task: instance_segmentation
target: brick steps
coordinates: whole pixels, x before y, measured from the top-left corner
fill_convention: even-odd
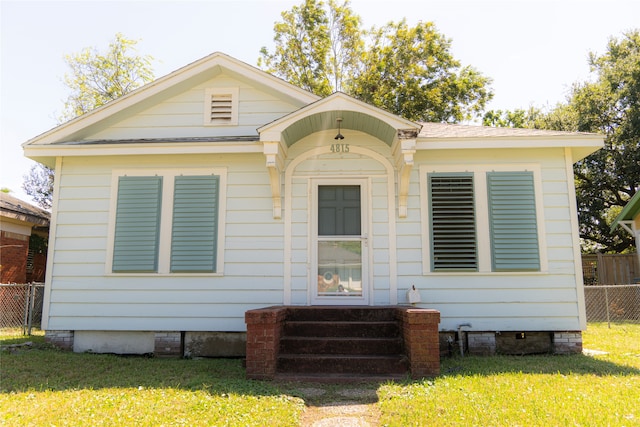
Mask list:
[[[279,376],[314,376],[329,375],[334,377],[399,376],[407,375],[409,368],[408,360],[405,355],[399,325],[391,308],[374,308],[352,307],[343,308],[329,307],[306,308],[290,308],[284,324],[276,366],[276,371]]]
[[[395,321],[293,321],[286,320],[284,327],[284,336],[291,336],[337,337],[358,337],[365,338],[388,337],[399,337],[399,324]]]
[[[438,375],[440,369],[438,327],[440,313],[434,310],[402,306],[388,307],[321,307],[274,306],[246,311],[245,318],[247,328],[246,367],[247,377],[251,379],[339,382],[380,381],[391,379],[417,378]]]
[[[284,336],[280,342],[280,354],[351,354],[355,355],[362,354],[377,354],[381,355],[400,354],[404,351],[400,337],[386,338],[338,337],[317,337],[295,336]]]
[[[273,380],[284,382],[305,382],[326,383],[335,384],[346,383],[350,384],[359,383],[380,383],[387,382],[392,380],[399,381],[407,380],[409,378],[407,374],[386,374],[382,375],[360,374],[355,374],[351,373],[347,374],[329,373],[314,374],[290,373],[276,373]]]
[[[278,372],[284,372],[300,374],[327,373],[370,375],[399,374],[406,374],[408,371],[408,362],[405,356],[401,355],[368,355],[328,354],[325,353],[321,354],[280,354],[278,360]]]

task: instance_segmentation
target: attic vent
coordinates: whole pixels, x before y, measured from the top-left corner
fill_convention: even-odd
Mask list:
[[[205,98],[204,125],[237,125],[238,88],[212,88],[205,91]]]
[[[211,98],[211,110],[210,119],[212,123],[229,123],[232,118],[232,96],[229,94],[222,94],[218,95],[213,95]]]

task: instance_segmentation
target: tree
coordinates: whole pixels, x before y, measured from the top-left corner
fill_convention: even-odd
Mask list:
[[[522,110],[489,112],[485,116],[485,124],[502,125],[506,122],[524,127],[572,131],[597,132],[605,135],[605,143],[603,148],[575,164],[574,169],[580,232],[584,251],[622,252],[632,250],[634,244],[632,236],[620,228],[610,231],[610,225],[627,202],[640,188],[640,30],[634,30],[625,34],[621,39],[610,38],[605,54],[599,56],[592,52],[589,56],[589,64],[594,78],[587,82],[575,83],[572,87],[566,103],[561,103],[548,113],[530,115],[522,122],[517,119],[511,120]]]
[[[354,78],[351,94],[357,98],[412,120],[438,122],[458,122],[478,116],[492,96],[488,88],[491,81],[469,66],[460,68],[460,63],[454,59],[450,52],[451,41],[439,33],[432,22],[420,23],[410,28],[404,20],[398,23],[390,23],[380,29],[373,31],[371,42],[362,62],[360,72]]]
[[[74,118],[88,112],[124,95],[153,80],[154,76],[151,66],[152,57],[148,55],[142,56],[138,55],[134,52],[137,41],[128,39],[118,32],[114,40],[110,43],[107,50],[104,54],[93,48],[85,48],[79,53],[65,56],[65,61],[71,71],[64,76],[64,83],[69,88],[70,93],[64,105],[63,113],[59,119],[60,123]],[[39,206],[50,210],[52,202],[54,171],[44,165],[35,164],[24,178],[23,189]]]
[[[633,239],[629,234],[619,228],[610,233],[609,227],[616,214],[640,188],[640,29],[625,33],[621,39],[611,38],[603,55],[589,54],[589,64],[597,80],[574,85],[568,107],[563,111],[568,123],[574,123],[578,131],[600,132],[606,135],[604,148],[577,163],[574,167],[581,235],[599,249],[612,252],[621,252],[633,247]]]
[[[491,110],[486,112],[483,116],[483,126],[519,128],[536,128],[538,122],[543,114],[541,110],[532,106],[528,110],[520,109],[516,109],[512,111],[508,110]]]
[[[381,28],[364,31],[360,29],[360,18],[354,14],[347,1],[339,5],[333,0],[326,4],[321,0],[305,0],[303,4],[282,13],[283,21],[274,25],[276,50],[271,54],[263,46],[258,65],[292,83],[322,96],[341,90],[359,99],[412,120],[457,122],[478,116],[492,96],[488,86],[491,81],[471,67],[463,67],[450,53],[451,42],[439,33],[433,23],[420,23],[410,28],[404,20],[398,23],[392,22]]]
[[[326,96],[335,91],[343,90],[343,85],[355,68],[363,46],[360,28],[360,18],[352,13],[347,0],[341,6],[334,0],[329,0],[328,11],[323,0],[305,0],[302,4],[280,14],[284,21],[275,23],[274,27],[276,47],[274,53],[269,53],[266,47],[262,47],[258,64],[271,73],[283,78],[293,84],[321,96]]]
[[[33,201],[37,203],[42,209],[50,209],[52,206],[52,200],[54,176],[53,170],[39,163],[32,166],[28,174],[25,175],[22,187],[25,192],[32,197]]]
[[[65,74],[64,82],[71,92],[64,104],[63,120],[69,120],[81,115],[120,97],[153,80],[154,76],[151,65],[153,59],[150,55],[141,56],[135,53],[135,47],[137,41],[125,38],[121,33],[117,33],[114,40],[110,43],[106,52],[102,53],[94,48],[85,48],[80,53],[65,55],[65,61],[70,69],[69,73]]]

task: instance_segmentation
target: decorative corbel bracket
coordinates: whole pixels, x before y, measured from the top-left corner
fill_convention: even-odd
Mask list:
[[[276,142],[263,142],[263,153],[266,158],[266,166],[269,174],[273,206],[273,215],[274,219],[280,219],[282,215],[281,194],[281,187],[280,178],[284,163],[284,154],[280,142],[274,141]]]
[[[398,172],[398,214],[400,218],[406,218],[407,214],[407,204],[411,172],[414,164],[414,160],[413,158],[416,151],[416,135],[412,134],[412,138],[407,138],[408,135],[399,131],[398,135],[400,139],[397,145],[394,154],[396,165]]]

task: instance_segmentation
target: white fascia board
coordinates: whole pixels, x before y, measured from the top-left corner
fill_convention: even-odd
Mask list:
[[[166,144],[143,143],[145,144],[116,144],[110,145],[106,144],[86,145],[64,145],[28,146],[24,147],[24,153],[26,157],[34,159],[48,157],[87,156],[143,155],[162,155],[169,154],[173,155],[186,154],[208,154],[231,153],[258,153],[262,154],[263,150],[262,144],[253,143],[249,144],[230,143]]]
[[[518,138],[508,137],[504,138],[496,137],[443,138],[433,139],[418,138],[416,144],[416,150],[440,150],[473,149],[540,148],[562,148],[566,147],[576,149],[584,149],[589,154],[603,147],[603,137],[598,135],[593,136],[581,136],[577,139],[575,136],[543,137],[524,137]],[[574,159],[575,162],[580,159]]]

